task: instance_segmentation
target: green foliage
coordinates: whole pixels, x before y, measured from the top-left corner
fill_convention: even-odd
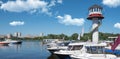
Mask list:
[[[81,37],[82,42],[83,41],[87,41],[90,40],[91,42],[92,37],[91,33],[85,33],[83,37]]]
[[[63,39],[63,37],[67,37],[67,35],[63,34],[55,35],[57,34],[47,34],[49,35],[45,38],[50,39]]]
[[[47,36],[39,37],[32,38],[31,39],[36,40],[50,39],[58,39],[71,40],[77,40],[78,36],[78,33],[74,33],[70,36],[68,36],[64,34],[57,34],[59,35],[53,34],[48,34]],[[107,37],[113,36],[117,36],[118,34],[109,33],[105,33],[99,32],[99,40],[107,40],[109,38]],[[84,33],[84,36],[80,38],[80,41],[89,41],[87,40],[91,41],[92,39],[92,33]],[[30,39],[30,38],[24,38],[26,39]]]
[[[110,37],[114,37],[119,35],[118,34],[108,33],[104,33],[100,32],[99,35],[100,40],[107,40],[109,36]]]
[[[79,34],[75,33],[71,35],[71,39],[76,40],[77,40],[78,36],[78,35]]]

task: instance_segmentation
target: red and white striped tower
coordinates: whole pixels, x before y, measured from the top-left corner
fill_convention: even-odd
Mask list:
[[[98,43],[99,37],[98,27],[102,24],[101,23],[102,19],[104,18],[102,14],[102,9],[104,9],[100,6],[95,4],[96,5],[91,6],[89,9],[89,14],[87,18],[87,19],[92,21],[93,22],[92,25],[92,31],[91,29],[92,35],[92,42],[94,43]]]

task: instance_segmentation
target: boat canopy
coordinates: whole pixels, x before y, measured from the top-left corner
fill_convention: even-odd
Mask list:
[[[69,46],[81,45],[84,45],[86,43],[84,42],[79,42],[77,43],[70,43]]]
[[[87,44],[84,46],[106,46],[108,44],[102,43],[98,44]]]

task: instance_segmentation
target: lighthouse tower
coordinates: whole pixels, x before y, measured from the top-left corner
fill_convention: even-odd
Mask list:
[[[95,4],[96,5],[91,6],[89,9],[89,14],[87,18],[87,19],[92,21],[92,31],[91,29],[92,37],[92,42],[94,43],[98,43],[99,38],[99,34],[98,29],[101,24],[103,18],[104,18],[102,14],[102,9],[104,9],[100,6]]]

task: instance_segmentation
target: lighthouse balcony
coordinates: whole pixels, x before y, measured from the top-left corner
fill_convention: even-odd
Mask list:
[[[94,18],[98,18],[100,20],[101,18],[101,21],[104,17],[103,18],[102,14],[90,14],[87,19],[90,20],[92,20]]]
[[[89,15],[94,14],[103,14],[100,12],[90,12]]]

